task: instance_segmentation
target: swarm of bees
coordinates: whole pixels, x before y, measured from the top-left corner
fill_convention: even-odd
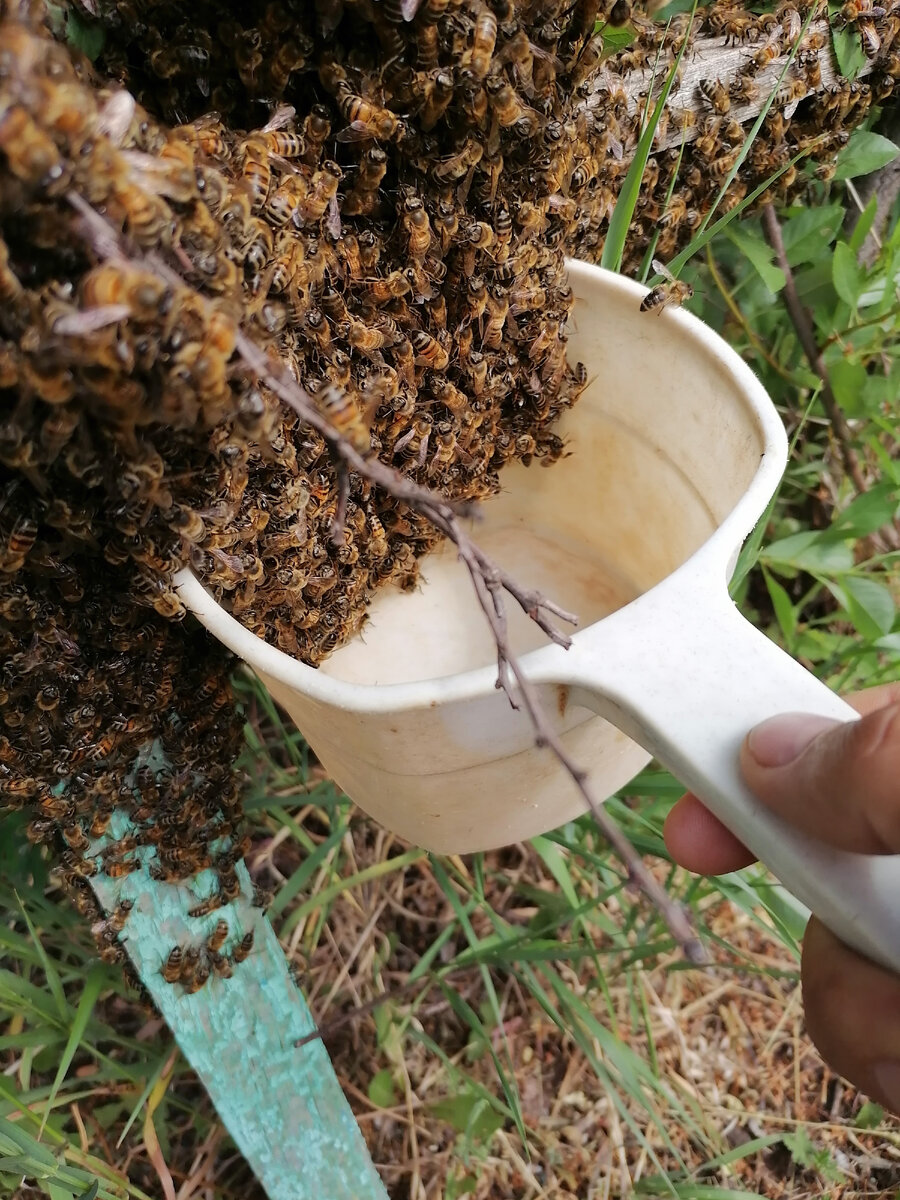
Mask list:
[[[179,882],[212,868],[218,885],[189,915],[200,919],[235,899],[242,855],[240,783],[234,770],[242,724],[227,682],[232,660],[189,621],[170,581],[187,564],[249,630],[313,665],[361,627],[372,592],[383,585],[416,586],[418,559],[437,539],[421,515],[352,472],[338,530],[339,477],[325,439],[285,410],[235,353],[239,332],[287,367],[349,444],[456,500],[478,500],[496,491],[506,461],[553,463],[565,450],[552,425],[587,382],[582,367],[566,362],[566,325],[573,301],[562,266],[568,253],[596,260],[641,127],[623,80],[650,62],[671,62],[688,31],[680,16],[661,26],[616,0],[271,0],[258,6],[146,0],[71,0],[73,20],[98,26],[106,40],[94,64],[49,33],[37,0],[7,4],[0,26],[0,509],[0,803],[28,811],[28,837],[55,847],[60,876],[92,923],[102,957],[119,962],[128,905],[104,916],[89,890],[93,875],[121,877],[141,867],[161,882]],[[893,44],[900,16],[857,0],[840,10],[878,60],[871,81],[814,92],[820,46],[800,31],[811,0],[760,15],[717,3],[703,10],[700,31],[746,48],[746,62],[733,78],[702,80],[690,143],[649,158],[627,255],[633,263],[655,234],[661,264],[696,230],[738,156],[745,129],[729,114],[753,95],[755,73],[799,41],[793,73],[721,203],[728,209],[814,138],[820,173],[873,98],[884,99],[900,75]],[[211,946],[173,948],[162,977],[192,989],[240,959]],[[602,31],[610,24],[631,28],[633,45],[608,58]],[[666,283],[649,294],[646,309],[676,302],[685,290]],[[777,183],[787,193],[802,184],[793,165]],[[127,815],[128,833],[110,835],[113,813]]]

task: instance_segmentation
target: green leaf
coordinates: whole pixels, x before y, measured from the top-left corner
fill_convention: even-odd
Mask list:
[[[392,1072],[387,1067],[378,1071],[372,1078],[368,1086],[367,1093],[369,1100],[379,1108],[391,1108],[398,1104],[399,1098],[395,1088]]]
[[[612,55],[628,47],[635,39],[635,31],[629,26],[614,27],[607,24],[602,29],[603,52],[605,57]]]
[[[837,158],[835,179],[840,180],[852,179],[873,172],[893,161],[900,153],[900,148],[894,142],[880,134],[865,130],[857,130]]]
[[[857,33],[849,28],[841,29],[832,28],[832,41],[835,55],[840,72],[849,80],[855,79],[867,64],[867,58],[862,46],[861,39]]]
[[[878,195],[873,195],[871,200],[855,222],[849,242],[850,247],[856,254],[860,250],[874,222],[878,208]]]
[[[828,376],[835,399],[847,417],[858,417],[864,414],[864,398],[867,375],[866,370],[862,363],[844,358],[839,360],[828,368]]]
[[[773,264],[774,252],[760,235],[755,235],[742,228],[731,226],[726,235],[748,260],[755,269],[770,292],[776,293],[784,287],[785,279],[784,272]]]
[[[862,276],[854,254],[846,242],[840,241],[835,245],[832,258],[832,279],[836,290],[840,298],[853,309],[857,307],[859,295],[862,289]]]
[[[834,240],[842,226],[844,218],[844,208],[839,203],[794,211],[782,227],[783,239],[788,260],[792,268],[807,262],[819,264],[827,246]]]
[[[849,576],[841,581],[847,600],[847,609],[852,621],[861,634],[869,640],[876,639],[891,632],[896,615],[896,606],[889,588],[870,576]]]
[[[782,564],[801,570],[838,574],[851,570],[854,564],[852,549],[842,541],[830,540],[819,531],[804,531],[773,542],[761,552],[760,560],[768,564]]]
[[[836,517],[831,526],[831,532],[845,537],[858,538],[867,536],[879,530],[893,519],[900,505],[900,494],[893,483],[883,483],[875,486],[857,497]]]
[[[855,1119],[854,1124],[857,1128],[864,1129],[874,1129],[881,1125],[885,1115],[885,1111],[882,1106],[869,1100],[867,1100],[862,1106]]]
[[[791,640],[796,632],[797,622],[797,615],[786,589],[764,568],[764,577],[778,623],[787,641]]]
[[[429,1106],[429,1110],[434,1116],[446,1121],[460,1134],[465,1134],[474,1142],[487,1143],[504,1124],[503,1116],[490,1107],[482,1097],[470,1091],[466,1091],[452,1097],[448,1097]]]
[[[71,6],[67,11],[66,30],[66,38],[71,45],[80,50],[92,61],[98,57],[105,43],[106,35],[105,29],[99,24],[85,22]]]

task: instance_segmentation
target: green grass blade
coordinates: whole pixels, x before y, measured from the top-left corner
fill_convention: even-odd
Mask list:
[[[635,153],[616,202],[605,239],[599,266],[616,272],[620,271],[625,245],[637,202],[642,177],[653,143],[660,118],[664,110],[684,53],[690,39],[690,35],[698,0],[694,0],[691,12],[691,24],[670,70],[664,87],[638,143]]]
[[[38,934],[17,891],[16,896],[23,918],[45,974],[46,982],[56,1004],[60,1017],[65,1021],[68,1011],[68,1007],[63,987],[56,967],[48,957]]]
[[[39,1137],[43,1134],[45,1124],[56,1097],[93,1013],[96,1002],[105,981],[106,972],[97,967],[89,972],[71,1027],[70,1031],[44,1111]]]

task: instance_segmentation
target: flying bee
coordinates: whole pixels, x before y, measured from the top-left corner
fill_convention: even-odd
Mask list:
[[[648,292],[642,301],[640,307],[641,312],[654,312],[658,315],[667,305],[679,306],[693,295],[693,288],[690,284],[677,280],[660,260],[653,259],[653,268],[657,273],[665,278],[668,282],[656,286]]]

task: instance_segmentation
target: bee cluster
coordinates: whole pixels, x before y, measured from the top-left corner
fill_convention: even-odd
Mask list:
[[[374,588],[415,585],[418,559],[437,539],[420,514],[352,472],[338,537],[339,477],[324,439],[290,413],[244,367],[235,346],[241,331],[287,367],[350,444],[458,501],[492,494],[507,460],[553,462],[564,451],[552,422],[585,385],[584,369],[567,363],[565,327],[573,300],[562,269],[566,253],[596,259],[640,130],[637,108],[624,83],[629,74],[673,59],[688,31],[680,17],[665,25],[597,0],[273,0],[253,6],[167,0],[71,0],[72,19],[102,31],[103,49],[94,65],[50,35],[37,2],[5,5],[0,28],[0,634],[0,803],[28,809],[30,838],[51,843],[105,956],[118,957],[121,914],[95,912],[87,881],[97,873],[120,877],[144,864],[158,880],[179,881],[212,867],[218,889],[190,915],[200,917],[237,896],[241,807],[235,763],[242,725],[228,687],[229,656],[187,621],[171,577],[186,564],[251,631],[313,665],[360,628]],[[728,81],[702,80],[689,145],[650,157],[630,243],[632,256],[657,232],[663,260],[691,236],[735,160],[744,129],[731,108],[751,99],[756,73],[800,39],[809,0],[761,15],[714,3],[698,19],[704,33],[746,47],[746,64]],[[894,12],[852,1],[840,13],[879,55],[874,80],[811,95],[820,46],[803,33],[791,81],[725,197],[726,209],[813,138],[823,164],[873,98],[887,95],[897,75]],[[225,972],[219,947],[166,965],[183,982]],[[605,61],[597,21],[632,25],[634,45]],[[85,205],[111,224],[107,241],[83,225]],[[113,838],[106,831],[117,808],[129,816],[129,832]],[[166,766],[140,765],[147,745],[159,747]],[[793,166],[778,186],[799,186]]]
[[[594,193],[581,201],[567,238],[575,256],[591,260],[599,255],[624,172],[631,160],[641,129],[640,117],[659,92],[688,36],[692,38],[679,66],[643,177],[625,257],[625,269],[636,269],[651,241],[662,261],[670,258],[688,243],[716,203],[716,215],[724,215],[777,175],[756,203],[803,194],[812,178],[825,182],[833,177],[836,155],[872,106],[891,97],[900,79],[900,52],[893,46],[900,30],[900,2],[888,0],[884,8],[867,0],[850,0],[832,15],[824,0],[783,0],[767,12],[750,12],[744,5],[717,1],[698,10],[692,26],[689,14],[677,14],[664,26],[632,13],[630,24],[636,35],[632,45],[598,65],[603,49],[603,34],[593,37],[582,58],[581,106],[576,109],[576,119],[593,127],[586,141],[588,173]],[[831,28],[854,31],[868,57],[864,78],[849,80],[836,73],[831,45]],[[750,120],[773,92],[772,105],[747,154],[742,157]],[[715,74],[703,75],[691,47],[699,47]],[[779,77],[788,55],[793,56],[783,77]],[[633,86],[637,74],[643,86]]]
[[[180,983],[187,994],[192,994],[200,990],[211,977],[226,979],[232,976],[234,966],[244,961],[249,955],[253,947],[254,935],[252,930],[246,932],[233,947],[230,953],[222,953],[230,931],[228,922],[221,918],[204,944],[187,947],[177,945],[173,947],[161,969],[164,980],[171,984]]]

